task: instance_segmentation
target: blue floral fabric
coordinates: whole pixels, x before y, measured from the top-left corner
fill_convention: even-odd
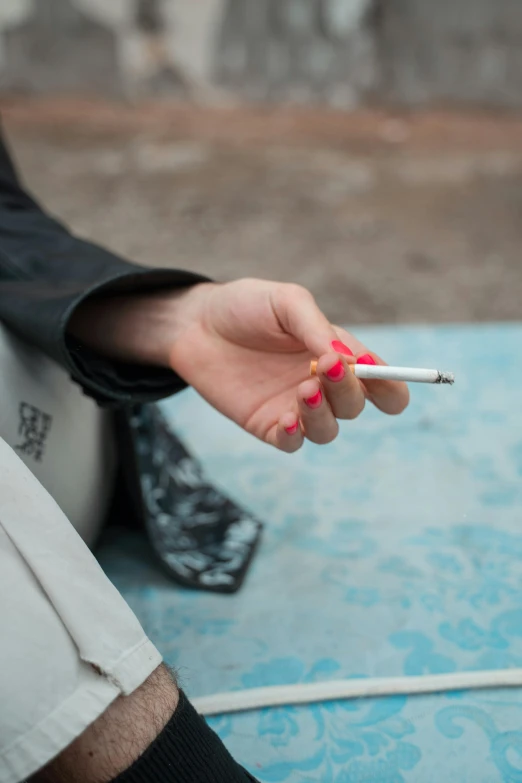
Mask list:
[[[410,409],[400,418],[388,418],[369,408],[357,422],[343,424],[340,438],[327,448],[308,445],[295,456],[282,455],[253,440],[209,408],[190,390],[164,405],[180,433],[203,462],[209,476],[266,524],[260,550],[242,590],[233,596],[186,592],[170,582],[145,555],[139,537],[107,542],[100,556],[103,565],[169,663],[176,667],[188,695],[196,696],[226,690],[345,677],[366,677],[522,666],[522,364],[519,359],[522,336],[521,325],[369,329],[357,333],[391,363],[455,371],[455,387],[414,385]],[[220,717],[210,721],[236,758],[264,783],[441,783],[522,783],[522,690],[513,689],[349,701]]]

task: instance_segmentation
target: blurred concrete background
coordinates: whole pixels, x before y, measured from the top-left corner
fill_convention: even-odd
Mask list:
[[[249,275],[299,281],[311,288],[333,320],[355,322],[436,321],[520,319],[522,296],[522,117],[522,4],[513,0],[259,0],[19,0],[2,0],[0,7],[0,82],[2,113],[8,134],[28,183],[45,204],[78,231],[144,263],[177,265],[201,270],[221,279]]]
[[[270,100],[323,103],[346,109],[372,102],[420,106],[442,101],[474,106],[520,107],[522,103],[522,6],[518,0],[275,0],[25,0],[3,0],[0,5],[1,65],[0,83],[3,89],[27,92],[86,90],[107,95],[153,95],[195,97],[206,100]]]

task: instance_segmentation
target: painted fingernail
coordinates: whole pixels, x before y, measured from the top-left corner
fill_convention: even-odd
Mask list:
[[[295,423],[295,424],[285,428],[285,430],[288,435],[295,435],[298,429],[298,422]]]
[[[322,399],[322,393],[320,389],[312,396],[305,400],[306,405],[313,409],[317,408],[321,405]]]
[[[339,382],[344,378],[345,374],[345,370],[343,365],[341,361],[338,361],[333,367],[326,372],[327,377],[334,382]]]
[[[349,356],[354,356],[354,355],[350,348],[340,341],[335,339],[331,344],[333,350],[344,355]]]
[[[367,354],[360,356],[357,360],[357,364],[372,365],[376,365],[376,362],[371,355]]]

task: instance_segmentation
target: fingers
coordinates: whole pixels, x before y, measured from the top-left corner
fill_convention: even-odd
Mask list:
[[[330,350],[332,341],[337,339],[336,331],[319,308],[312,294],[308,290],[297,285],[290,284],[279,286],[271,292],[271,302],[274,313],[279,323],[286,333],[293,336],[315,356],[319,356]]]
[[[364,385],[366,392],[366,396],[379,410],[390,415],[396,415],[401,413],[407,406],[409,402],[409,391],[406,383],[395,381],[373,380],[365,380],[360,382]],[[365,352],[357,357],[357,362],[364,364],[371,364],[384,366],[386,364],[378,355],[366,350]]]
[[[406,384],[393,381],[369,380],[359,381],[347,366],[356,362],[386,365],[379,356],[369,351],[366,346],[345,330],[331,324],[318,307],[312,295],[306,289],[292,285],[281,285],[271,292],[271,305],[282,330],[307,348],[313,356],[318,356],[316,376],[305,381],[299,386],[297,393],[297,412],[286,412],[272,428],[266,439],[278,448],[288,453],[298,450],[306,439],[318,444],[326,444],[335,439],[339,430],[338,419],[355,419],[362,411],[367,398],[380,410],[389,414],[397,414],[403,411],[409,401],[409,393]]]
[[[334,440],[338,433],[339,429],[337,420],[326,398],[318,378],[312,378],[300,384],[297,394],[297,401],[300,421],[306,438],[316,444],[325,444]]]
[[[384,361],[375,354],[369,352],[366,346],[345,330],[332,325],[318,307],[312,294],[303,287],[295,285],[280,285],[271,292],[271,304],[277,319],[286,333],[291,335],[308,349],[313,355],[321,357],[333,349],[345,357],[342,361],[351,361],[350,353],[364,360],[384,365]],[[389,414],[399,414],[409,403],[409,393],[406,385],[401,382],[373,380],[362,383],[363,392],[378,409]],[[340,405],[343,411],[347,398],[345,385],[338,394],[334,393],[335,405]],[[343,415],[339,418],[351,418]]]
[[[318,363],[318,376],[305,381],[298,386],[297,397],[298,418],[293,414],[286,414],[279,422],[276,433],[276,445],[283,450],[289,452],[297,450],[302,445],[304,438],[316,444],[325,444],[334,440],[339,431],[338,419],[354,419],[363,411],[365,398],[359,383],[348,369],[345,360],[333,352],[321,357]]]
[[[345,358],[335,353],[327,353],[319,359],[316,372],[321,383],[328,403],[334,416],[339,419],[354,419],[363,411],[365,403],[365,397],[360,383],[349,369]]]
[[[290,453],[298,450],[306,439],[317,444],[327,444],[334,440],[339,431],[338,419],[355,419],[363,411],[366,398],[370,399],[379,409],[389,414],[398,414],[408,405],[409,395],[407,386],[403,383],[377,380],[363,382],[357,379],[347,366],[355,360],[350,357],[330,352],[321,357],[317,363],[316,376],[301,383],[297,392],[297,413],[285,413],[266,439],[281,450]],[[376,354],[366,351],[357,358],[358,363],[373,364],[385,364]]]
[[[409,390],[405,383],[394,381],[372,380],[365,380],[360,382],[368,399],[381,411],[390,415],[400,414],[407,406],[409,402]],[[354,353],[358,363],[375,364],[385,366],[386,362],[373,352],[369,351],[367,347],[356,338],[345,330],[335,326],[339,340],[347,344]]]
[[[298,450],[302,445],[304,440],[304,436],[298,416],[294,413],[285,413],[281,418],[279,422],[276,426],[272,436],[268,438],[269,442],[273,440],[273,445],[285,452],[292,453]]]

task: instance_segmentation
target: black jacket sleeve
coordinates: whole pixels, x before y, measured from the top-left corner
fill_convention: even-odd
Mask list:
[[[37,347],[65,368],[73,379],[83,387],[84,391],[103,405],[114,406],[136,402],[149,402],[172,394],[184,387],[183,381],[171,371],[114,361],[90,351],[67,334],[67,324],[74,311],[86,298],[124,292],[139,293],[154,289],[182,287],[200,282],[207,278],[189,272],[166,269],[148,269],[135,265],[92,243],[76,238],[62,225],[48,215],[23,189],[4,142],[0,135],[0,320],[31,344]]]

